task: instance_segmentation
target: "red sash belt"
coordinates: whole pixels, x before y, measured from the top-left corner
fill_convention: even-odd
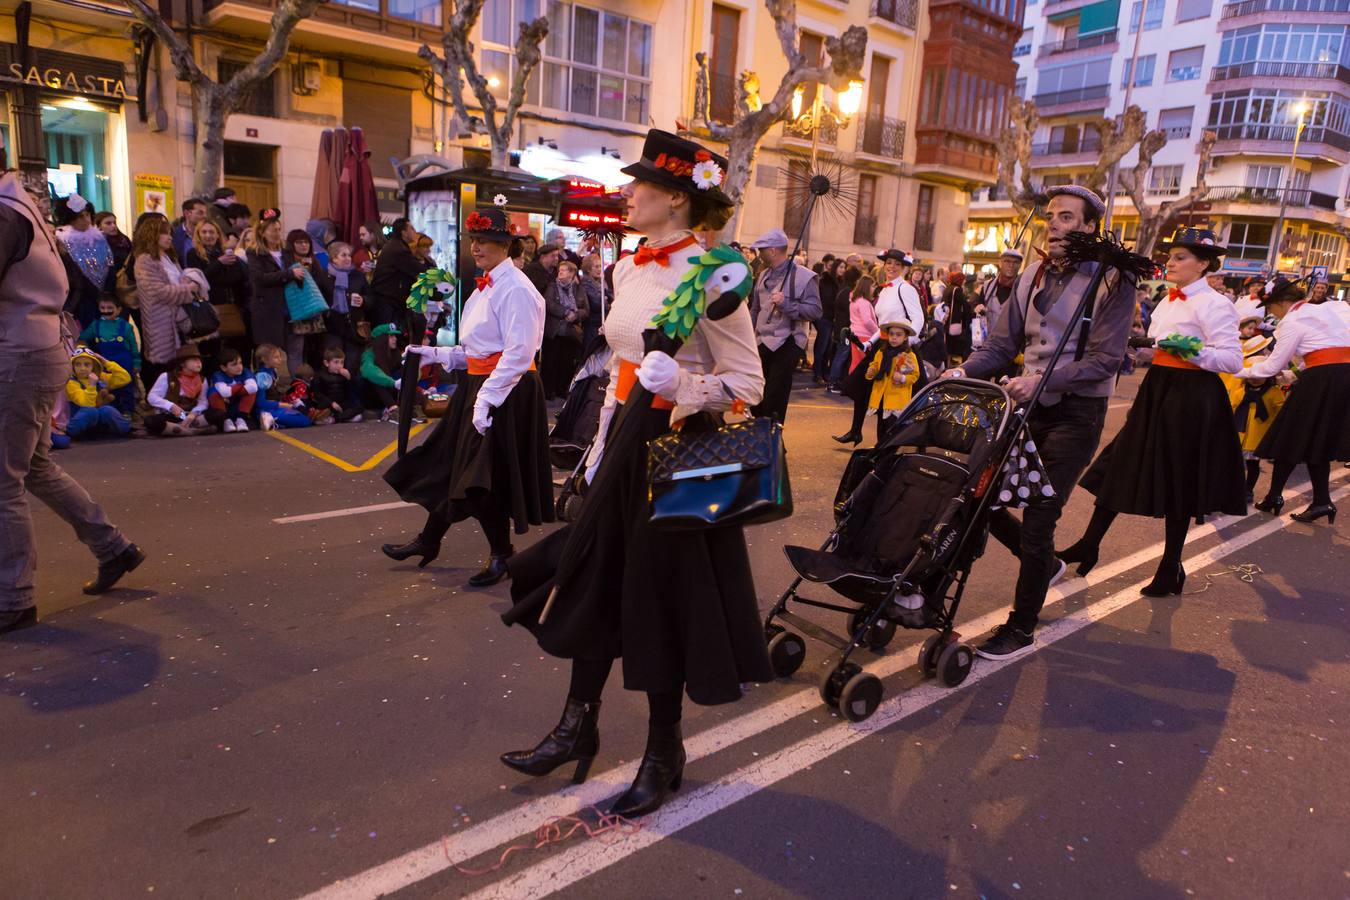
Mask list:
[[[1159,349],[1155,353],[1152,360],[1152,364],[1157,366],[1170,367],[1191,370],[1199,370],[1200,367],[1168,351]]]
[[[636,372],[638,365],[625,359],[620,359],[620,365],[616,390],[616,397],[619,402],[625,402],[637,381]],[[656,409],[669,410],[674,409],[674,404],[658,395],[653,395],[652,408]]]
[[[1309,368],[1317,366],[1335,364],[1350,363],[1350,347],[1335,347],[1311,351],[1304,355],[1304,367]]]
[[[490,375],[496,368],[503,353],[499,352],[486,357],[467,357],[467,373],[472,376],[483,376]],[[536,370],[533,361],[530,366],[531,371]]]

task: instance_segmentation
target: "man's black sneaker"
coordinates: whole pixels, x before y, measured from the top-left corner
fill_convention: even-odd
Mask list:
[[[0,634],[31,627],[37,624],[36,606],[32,606],[15,610],[0,611]]]
[[[977,647],[975,651],[978,656],[992,660],[1009,660],[1017,658],[1034,650],[1034,636],[1007,623],[998,627],[989,639]]]

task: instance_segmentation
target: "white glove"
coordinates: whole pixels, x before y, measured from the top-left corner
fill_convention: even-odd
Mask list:
[[[405,356],[409,354],[420,356],[423,360],[439,364],[449,370],[458,370],[467,369],[467,353],[462,346],[441,347],[431,346],[410,345],[404,350]]]
[[[674,401],[680,378],[680,365],[669,355],[660,351],[654,351],[647,354],[636,371],[636,376],[645,389],[667,400]]]
[[[258,390],[258,386],[257,381],[253,378],[249,378],[244,383],[246,393],[251,394],[256,394]]]
[[[492,424],[491,409],[485,401],[481,400],[476,400],[473,409],[472,423],[474,427],[482,436]]]

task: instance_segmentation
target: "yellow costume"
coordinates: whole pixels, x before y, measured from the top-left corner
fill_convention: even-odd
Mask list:
[[[918,380],[919,364],[914,353],[908,350],[894,355],[889,369],[882,375],[881,370],[884,350],[876,354],[866,373],[866,378],[874,382],[868,404],[868,414],[879,414],[886,417],[898,414],[910,401],[913,385]],[[895,378],[897,371],[902,374]]]
[[[75,358],[89,359],[93,363],[95,376],[105,382],[104,390],[113,391],[130,383],[130,376],[125,369],[116,363],[86,351],[76,353]],[[80,380],[72,373],[66,384],[66,394],[69,401],[79,407],[98,407],[112,401],[99,402],[99,387]]]
[[[1286,393],[1274,378],[1261,382],[1253,382],[1225,373],[1221,377],[1228,391],[1230,402],[1236,412],[1246,401],[1246,415],[1237,421],[1243,452],[1249,454],[1255,450],[1270,427],[1285,402]],[[1271,338],[1263,335],[1257,335],[1243,340],[1244,365],[1250,366],[1255,360],[1264,354],[1273,342]],[[1258,417],[1262,407],[1265,411],[1265,419]],[[1260,385],[1266,385],[1258,394],[1254,393]],[[1254,392],[1248,395],[1249,388]]]

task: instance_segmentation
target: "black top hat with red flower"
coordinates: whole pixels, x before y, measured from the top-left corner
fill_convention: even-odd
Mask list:
[[[722,189],[727,169],[727,159],[706,149],[694,142],[665,131],[652,129],[647,134],[640,160],[623,168],[622,172],[637,179],[705,198],[723,206],[733,206],[733,202]]]
[[[465,220],[464,227],[465,233],[471,238],[502,243],[508,243],[515,237],[506,211],[499,207],[489,207],[469,213]]]
[[[1170,241],[1159,242],[1159,249],[1166,252],[1175,247],[1185,247],[1200,256],[1216,259],[1227,253],[1227,248],[1221,245],[1214,231],[1209,229],[1192,227],[1184,227],[1177,230]]]

